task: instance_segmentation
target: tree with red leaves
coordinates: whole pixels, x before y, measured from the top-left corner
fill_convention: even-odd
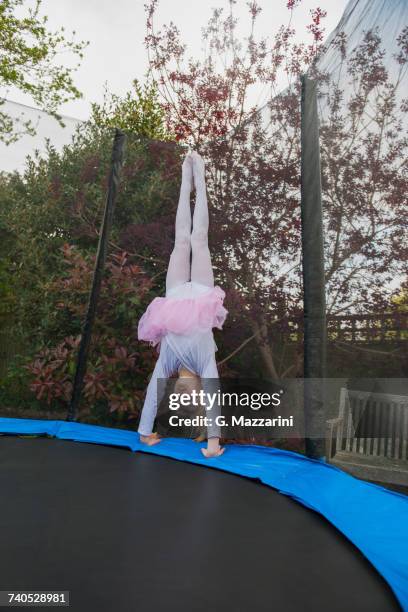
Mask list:
[[[203,32],[206,53],[201,61],[186,58],[186,47],[174,22],[157,31],[155,23],[158,0],[151,0],[147,5],[146,40],[150,69],[158,85],[169,131],[175,135],[176,140],[198,149],[207,161],[208,190],[212,207],[211,244],[218,282],[226,287],[232,325],[237,335],[233,353],[253,339],[259,350],[265,373],[275,378],[300,373],[301,361],[298,357],[289,364],[279,357],[274,340],[279,331],[289,330],[290,319],[302,313],[300,242],[300,75],[307,70],[319,80],[328,110],[321,124],[324,213],[325,217],[326,261],[329,313],[356,312],[377,312],[387,301],[387,283],[394,274],[401,274],[406,254],[402,239],[405,181],[404,174],[407,143],[397,126],[407,106],[398,106],[395,92],[400,83],[393,83],[381,62],[381,41],[373,34],[368,34],[355,51],[342,57],[353,93],[345,103],[330,76],[319,72],[319,58],[324,49],[322,21],[326,14],[320,7],[311,12],[311,22],[306,28],[312,42],[297,43],[291,23],[280,27],[272,41],[255,36],[255,27],[262,8],[254,1],[248,2],[250,33],[246,39],[239,41],[234,6],[237,0],[229,0],[229,12],[216,8]],[[261,109],[248,102],[254,86],[262,86],[270,92],[268,103]],[[406,32],[401,32],[399,64],[404,67],[407,60]],[[299,1],[290,0],[287,4],[290,17]],[[282,73],[287,77],[287,88],[278,90]],[[347,42],[340,36],[335,43],[347,48]]]
[[[299,76],[312,62],[320,47],[321,34],[319,20],[323,12],[314,21],[311,44],[294,42],[295,30],[289,25],[280,27],[274,40],[256,39],[255,28],[262,8],[255,2],[249,2],[250,33],[244,44],[238,39],[233,0],[229,2],[229,13],[225,16],[222,9],[215,9],[203,34],[207,50],[203,61],[184,61],[185,49],[176,26],[172,23],[157,32],[153,22],[158,0],[152,0],[147,6],[147,29],[146,44],[149,54],[150,66],[162,97],[169,129],[177,139],[199,150],[207,158],[208,187],[212,205],[212,241],[216,270],[220,279],[227,288],[231,314],[238,322],[237,331],[238,337],[243,324],[257,342],[267,374],[277,377],[278,373],[269,339],[269,328],[275,319],[298,312],[300,294],[299,277],[289,273],[299,267],[300,216],[298,207],[299,181]],[[266,113],[260,114],[256,106],[248,107],[247,100],[251,90],[258,83],[272,92]],[[289,88],[278,97],[277,84],[282,73],[287,75]],[[236,315],[231,307],[234,302]]]

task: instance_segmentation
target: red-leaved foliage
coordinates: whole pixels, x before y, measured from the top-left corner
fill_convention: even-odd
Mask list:
[[[152,283],[138,265],[130,263],[127,252],[109,255],[101,288],[82,397],[80,417],[102,421],[110,413],[120,413],[122,420],[138,416],[142,403],[147,379],[155,358],[154,350],[136,340],[137,323],[143,302]],[[26,367],[32,376],[30,387],[38,399],[60,408],[66,408],[71,396],[76,361],[81,333],[65,337],[52,348],[44,347]],[[56,297],[56,307],[60,312],[66,330],[70,325],[80,331],[85,315],[88,297],[94,266],[94,257],[85,259],[77,248],[65,243],[63,250],[67,271],[65,277],[56,279],[50,286]]]
[[[404,237],[407,142],[401,127],[407,104],[397,94],[407,59],[407,31],[403,29],[398,40],[400,52],[394,61],[400,66],[399,74],[389,74],[383,62],[382,42],[376,32],[368,32],[354,51],[348,50],[347,37],[340,32],[333,44],[338,48],[343,73],[342,88],[337,83],[338,73],[331,75],[319,71],[319,58],[324,50],[322,21],[327,13],[319,7],[311,12],[311,22],[306,28],[305,42],[297,43],[292,25],[281,26],[272,40],[256,37],[256,24],[262,9],[254,2],[248,3],[249,37],[238,37],[233,1],[228,2],[229,10],[215,9],[202,34],[206,52],[201,60],[188,58],[179,30],[173,22],[158,29],[155,23],[157,0],[147,3],[146,39],[150,68],[158,83],[169,129],[179,141],[198,149],[205,159],[211,218],[210,243],[217,279],[228,291],[240,294],[240,310],[231,308],[230,322],[236,330],[236,349],[242,342],[242,328],[256,342],[266,373],[274,377],[299,373],[302,363],[297,357],[289,368],[278,356],[274,340],[282,332],[289,331],[290,319],[302,314],[300,219],[300,75],[308,70],[318,82],[320,99],[327,105],[321,116],[321,148],[328,314],[382,312],[390,302],[392,279],[402,275],[407,255]],[[267,102],[261,109],[251,102],[254,86],[268,91]],[[291,14],[298,2],[290,0],[287,4]],[[287,76],[287,87],[282,90],[282,74]]]

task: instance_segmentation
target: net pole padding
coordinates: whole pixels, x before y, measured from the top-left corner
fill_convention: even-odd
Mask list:
[[[301,207],[302,263],[304,303],[304,405],[305,431],[305,449],[308,457],[324,460],[325,448],[324,434],[325,429],[324,382],[326,375],[326,344],[327,340],[323,229],[319,128],[317,106],[316,83],[305,75],[301,75],[302,92],[301,97]]]
[[[108,241],[112,225],[115,205],[120,179],[120,174],[123,162],[126,139],[124,132],[116,128],[114,137],[111,160],[111,166],[104,212],[101,226],[91,289],[78,354],[72,394],[66,421],[75,421],[80,402],[84,377],[86,372],[87,360],[95,316],[100,293],[102,279],[107,255]]]

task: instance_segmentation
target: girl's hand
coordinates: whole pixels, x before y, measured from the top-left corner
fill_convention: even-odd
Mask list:
[[[140,435],[140,441],[145,444],[149,446],[153,446],[161,441],[161,439],[156,432],[151,434],[147,436],[143,435]]]
[[[219,456],[223,454],[225,450],[225,448],[220,447],[219,442],[219,438],[210,438],[208,441],[207,448],[205,449],[201,449],[202,454],[207,458],[215,457]]]
[[[220,447],[216,450],[212,451],[207,448],[202,448],[201,451],[203,455],[207,458],[217,457],[222,455],[225,451],[225,447]]]

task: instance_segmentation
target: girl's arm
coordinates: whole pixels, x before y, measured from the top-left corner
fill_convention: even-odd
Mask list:
[[[219,441],[220,435],[220,426],[216,423],[216,419],[221,413],[218,401],[215,401],[210,410],[206,411],[206,416],[211,420],[211,424],[207,429],[207,435],[208,441],[206,449],[201,449],[204,456],[208,458],[219,456],[224,452],[225,448],[220,447]],[[201,373],[202,387],[205,393],[214,394],[215,398],[219,389],[219,376],[214,353],[208,360]]]
[[[138,429],[138,432],[143,436],[150,436],[152,433],[154,422],[157,412],[158,406],[164,394],[165,386],[163,379],[167,378],[160,355],[157,361],[148,386]]]

